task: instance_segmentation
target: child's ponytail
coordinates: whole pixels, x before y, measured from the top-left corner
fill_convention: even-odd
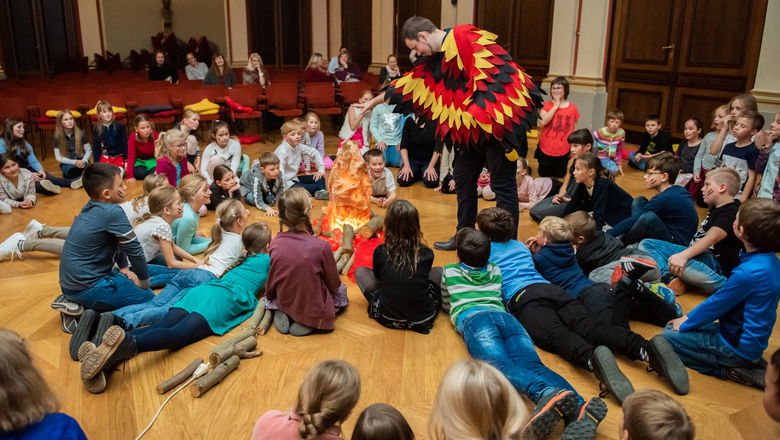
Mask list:
[[[143,185],[143,192],[132,200],[131,205],[133,209],[138,214],[140,211],[147,202],[148,195],[157,187],[168,185],[168,181],[165,175],[159,174],[150,174],[145,177]]]
[[[149,212],[145,213],[134,222],[132,226],[136,226],[144,222],[154,216],[158,216],[162,214],[164,209],[171,206],[174,200],[174,197],[177,192],[177,189],[171,186],[162,186],[154,189],[149,193],[148,202]]]
[[[301,232],[304,230],[313,235],[313,229],[310,220],[308,211],[311,207],[311,197],[307,191],[301,187],[294,187],[286,190],[280,195],[277,201],[279,212],[280,232],[286,226],[288,230]]]
[[[317,365],[308,371],[299,390],[295,411],[302,418],[299,427],[299,433],[302,440],[316,440],[319,436],[346,419],[356,405],[360,395],[360,379],[357,370],[347,362],[340,360],[328,360]]]
[[[614,174],[607,169],[603,166],[600,158],[596,154],[592,153],[587,153],[582,155],[575,160],[580,161],[589,169],[593,169],[596,173],[595,176],[605,178],[612,180],[615,178]]]
[[[211,232],[212,240],[204,254],[204,263],[208,264],[209,256],[215,252],[222,243],[224,230],[232,229],[236,222],[242,218],[244,213],[244,208],[242,203],[236,199],[230,199],[224,201],[217,207],[216,214],[217,219],[212,226]]]
[[[223,274],[228,272],[244,263],[247,258],[260,254],[267,253],[268,246],[271,240],[271,231],[269,226],[263,222],[256,222],[246,227],[241,235],[243,245],[245,250],[245,254],[227,268]]]

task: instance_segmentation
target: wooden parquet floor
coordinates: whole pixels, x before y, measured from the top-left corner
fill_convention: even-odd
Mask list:
[[[306,369],[323,360],[341,357],[358,367],[362,378],[362,395],[354,412],[344,425],[345,434],[350,435],[359,412],[371,403],[385,402],[395,406],[406,416],[419,439],[427,439],[427,422],[440,378],[453,362],[467,356],[463,341],[443,313],[429,335],[386,329],[367,317],[366,302],[356,285],[343,278],[349,285],[350,306],[338,318],[334,333],[300,338],[280,335],[274,329],[257,340],[263,356],[242,361],[238,369],[202,398],[196,399],[185,389],[171,400],[147,435],[146,439],[248,439],[257,418],[267,409],[288,409],[294,404],[298,388]],[[107,392],[95,396],[85,391],[79,379],[79,364],[70,360],[67,351],[69,338],[60,331],[59,315],[48,307],[58,292],[58,258],[42,253],[30,253],[22,260],[0,262],[0,326],[13,329],[27,339],[36,364],[61,399],[63,411],[77,418],[90,439],[132,439],[144,428],[167,395],[157,395],[155,386],[198,357],[207,358],[210,348],[222,340],[214,336],[176,352],[159,352],[142,354],[111,375]],[[691,394],[678,397],[694,420],[699,439],[778,439],[780,429],[764,414],[759,391],[690,372]],[[14,210],[14,214],[0,217],[0,240],[23,228],[32,217],[53,226],[68,226],[87,199],[85,192],[66,189],[57,197],[41,197],[33,210]],[[411,201],[419,208],[426,242],[447,239],[455,228],[455,196],[438,194],[419,185],[400,190],[400,197]],[[567,363],[559,357],[539,350],[540,356],[548,366],[569,380],[585,398],[598,394],[598,384],[592,375]],[[621,358],[617,361],[638,389],[655,388],[673,395],[673,391],[658,376],[646,372],[644,365]],[[608,399],[609,413],[599,431],[599,439],[616,439],[621,410],[613,399]],[[639,172],[631,170],[618,181],[634,195],[648,195]],[[536,235],[537,227],[525,212],[521,214],[520,238]],[[679,299],[687,312],[704,297],[689,293]],[[455,253],[436,251],[436,266],[456,262]],[[278,219],[264,217],[258,210],[251,209],[251,221],[266,221],[277,232]],[[262,151],[272,150],[276,146],[269,143],[245,147],[253,159]],[[649,338],[661,329],[636,322],[634,329]],[[200,230],[207,234],[215,216],[211,212],[201,221]],[[779,333],[775,330],[767,356],[780,345]],[[45,163],[47,169],[59,173],[51,154]],[[335,149],[335,137],[327,135],[328,150]],[[132,197],[141,189],[139,182],[129,192]],[[480,200],[480,208],[492,205]],[[315,202],[315,214],[323,202]]]

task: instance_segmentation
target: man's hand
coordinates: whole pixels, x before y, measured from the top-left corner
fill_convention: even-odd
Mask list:
[[[678,331],[680,330],[680,326],[688,319],[687,315],[682,316],[682,317],[672,320],[667,323],[667,326],[671,326],[673,330]]]
[[[408,180],[412,178],[414,175],[411,169],[408,165],[404,165],[404,166],[398,173],[398,177],[404,180]]]
[[[434,180],[438,179],[438,174],[434,168],[430,166],[429,165],[424,172],[424,178],[426,178],[430,180]]]
[[[682,276],[686,265],[689,259],[682,255],[682,253],[678,253],[673,255],[668,258],[668,264],[670,273],[671,273],[678,278]]]

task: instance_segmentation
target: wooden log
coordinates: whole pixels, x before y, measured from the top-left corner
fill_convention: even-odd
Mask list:
[[[264,335],[268,330],[273,320],[273,310],[266,310],[264,315],[258,327],[258,335]]]
[[[355,231],[351,225],[345,225],[341,242],[343,247],[341,247],[343,254],[353,254],[354,250],[353,243],[355,235]]]
[[[189,365],[170,378],[157,385],[156,389],[159,394],[163,394],[190,378],[195,371],[203,362],[202,358],[197,358]]]
[[[351,255],[346,254],[342,254],[341,257],[337,263],[337,271],[340,273],[349,260],[350,256]]]
[[[343,247],[341,247],[335,252],[334,253],[334,258],[336,262],[338,262],[343,252]]]
[[[350,257],[349,259],[342,269],[340,273],[343,275],[347,275],[348,274],[350,269],[354,263],[355,256],[354,252]]]
[[[263,301],[259,301],[253,314],[247,322],[247,327],[256,328],[258,327],[265,313],[265,305]]]
[[[234,355],[217,366],[210,372],[198,379],[190,386],[190,390],[193,397],[200,397],[217,384],[238,367],[240,360],[237,355]]]
[[[373,217],[364,225],[358,229],[359,234],[365,238],[369,238],[378,231],[380,231],[383,227],[384,216],[378,215]]]
[[[228,345],[221,344],[213,348],[208,361],[213,365],[219,365],[227,359],[234,355],[241,353],[253,351],[257,345],[257,341],[254,336],[250,336],[236,343]]]

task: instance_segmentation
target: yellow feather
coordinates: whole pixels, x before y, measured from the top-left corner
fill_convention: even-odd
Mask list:
[[[462,124],[462,118],[463,112],[460,110],[455,110],[455,125],[457,129],[461,129],[460,128]]]
[[[494,113],[495,117],[494,118],[496,122],[500,125],[503,125],[504,123],[504,115],[496,108],[495,110],[494,108]]]
[[[502,105],[503,110],[507,117],[511,119],[513,115],[513,113],[512,108],[505,103],[501,103]]]
[[[478,125],[482,128],[482,130],[489,134],[492,134],[492,124],[488,123],[482,123],[478,121],[476,121]]]

